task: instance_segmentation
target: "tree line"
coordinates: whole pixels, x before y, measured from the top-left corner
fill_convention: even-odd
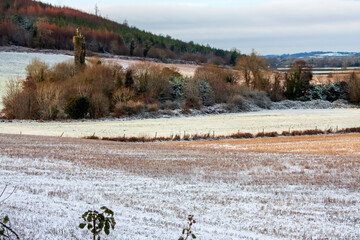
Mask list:
[[[312,84],[312,68],[304,61],[297,61],[287,73],[276,72],[268,67],[266,60],[254,53],[240,57],[236,64],[235,69],[226,69],[213,64],[205,64],[197,68],[193,77],[182,76],[177,69],[149,62],[140,62],[132,65],[125,69],[121,65],[103,63],[98,59],[89,59],[86,67],[75,74],[73,62],[66,62],[50,67],[45,63],[36,59],[26,68],[27,74],[26,79],[19,81],[9,81],[3,100],[4,107],[3,111],[7,118],[36,119],[80,118],[122,117],[137,114],[156,114],[160,111],[164,112],[179,109],[184,114],[188,114],[194,109],[200,109],[217,104],[224,104],[228,112],[247,111],[249,104],[254,104],[263,109],[270,108],[271,101],[292,100],[306,101],[318,99],[332,101],[340,99],[348,100],[354,103],[360,103],[360,76],[355,73],[344,75],[340,81],[318,85]]]
[[[218,64],[230,64],[232,55],[237,51],[227,51],[189,42],[174,39],[169,36],[161,36],[137,29],[136,27],[131,27],[126,23],[120,24],[100,16],[86,13],[67,7],[58,7],[36,1],[28,0],[3,0],[0,6],[0,45],[6,45],[10,44],[36,48],[60,49],[73,50],[71,40],[76,28],[81,28],[81,31],[86,38],[86,42],[89,50],[95,52],[105,52],[114,54],[156,58],[164,60],[169,59],[179,59],[201,63],[211,62]]]

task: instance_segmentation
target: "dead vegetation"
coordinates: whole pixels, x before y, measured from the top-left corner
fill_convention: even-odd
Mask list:
[[[260,138],[269,137],[271,138],[283,136],[306,136],[317,135],[332,134],[355,133],[360,133],[360,127],[352,127],[354,128],[334,129],[330,128],[325,130],[317,129],[302,130],[284,131],[280,133],[276,132],[259,132],[256,134],[239,132],[228,135],[215,135],[215,133],[193,134],[188,134],[184,133],[183,135],[178,134],[172,135],[168,137],[147,137],[143,136],[139,137],[128,137],[124,136],[112,137],[99,137],[94,135],[82,137],[86,139],[101,140],[123,142],[140,142],[173,141],[186,141],[209,140],[239,139]]]

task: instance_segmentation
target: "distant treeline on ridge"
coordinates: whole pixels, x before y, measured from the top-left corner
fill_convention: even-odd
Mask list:
[[[130,27],[126,22],[120,24],[100,16],[86,13],[67,7],[57,7],[37,1],[27,0],[2,0],[0,6],[0,45],[16,45],[34,48],[73,50],[72,37],[76,31],[76,28],[81,28],[81,32],[85,37],[88,50],[95,52],[144,57],[158,58],[163,60],[168,59],[178,59],[200,63],[230,64],[233,52],[227,51],[189,42],[189,43],[166,36],[160,36],[139,29],[135,27]],[[236,64],[233,59],[232,64]]]

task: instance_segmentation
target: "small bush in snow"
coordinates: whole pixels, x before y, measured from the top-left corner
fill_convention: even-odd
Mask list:
[[[96,236],[98,237],[97,239],[100,240],[100,235],[103,230],[107,236],[108,235],[110,234],[110,229],[114,230],[114,228],[116,224],[114,217],[114,212],[106,207],[104,206],[100,208],[104,212],[99,212],[95,210],[90,210],[86,212],[82,215],[82,219],[85,221],[79,225],[79,228],[83,229],[86,227],[92,233],[93,237],[94,240],[96,240]]]

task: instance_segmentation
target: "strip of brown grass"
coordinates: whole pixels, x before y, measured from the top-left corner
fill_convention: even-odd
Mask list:
[[[303,130],[284,131],[280,133],[276,132],[260,132],[256,134],[239,132],[228,135],[222,135],[216,136],[209,133],[203,134],[194,134],[192,135],[188,134],[184,134],[183,136],[176,134],[169,137],[147,137],[143,136],[137,137],[128,137],[124,136],[114,137],[99,137],[94,135],[83,137],[83,138],[87,139],[104,140],[122,142],[143,142],[182,141],[193,141],[214,140],[237,139],[263,138],[265,137],[272,138],[282,136],[306,136],[317,135],[332,134],[355,133],[360,133],[360,127],[355,127],[353,128],[348,128],[337,130],[330,128],[326,130],[315,129]]]

